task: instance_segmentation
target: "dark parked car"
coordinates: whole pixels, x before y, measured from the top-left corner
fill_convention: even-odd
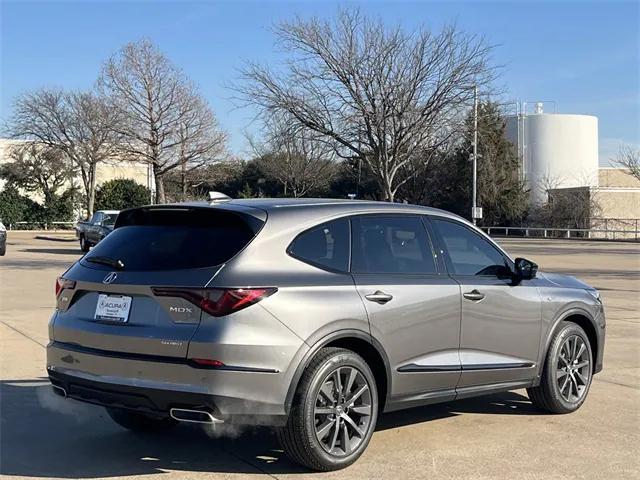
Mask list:
[[[310,199],[258,199],[151,206],[121,212],[112,233],[56,281],[57,308],[50,322],[46,369],[56,392],[62,396],[105,406],[113,421],[133,431],[171,429],[178,421],[208,423],[233,422],[276,426],[284,450],[296,461],[316,470],[334,470],[350,465],[362,454],[374,432],[379,413],[525,387],[533,404],[550,413],[568,413],[579,409],[587,397],[593,375],[602,369],[605,328],[604,310],[598,290],[570,276],[539,272],[533,261],[511,257],[487,235],[458,216],[437,209],[388,203]],[[568,438],[554,439],[562,449]]]
[[[4,256],[6,252],[6,246],[7,232],[5,227],[0,220],[0,256]]]
[[[97,244],[113,230],[119,211],[113,210],[102,210],[94,213],[89,221],[79,222],[76,227],[76,236],[80,243],[80,247],[83,252],[88,252],[91,247]]]

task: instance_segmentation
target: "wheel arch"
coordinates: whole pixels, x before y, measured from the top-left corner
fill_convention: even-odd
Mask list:
[[[592,367],[594,374],[598,358],[598,351],[599,343],[597,332],[596,321],[588,311],[576,307],[563,312],[556,318],[548,332],[541,358],[538,374],[538,381],[540,377],[546,361],[548,350],[550,347],[552,338],[561,322],[565,321],[573,323],[581,327],[585,332],[589,340],[593,360]]]
[[[288,415],[296,391],[303,373],[320,348],[332,346],[344,348],[351,350],[363,357],[373,372],[378,392],[380,412],[384,408],[391,390],[391,373],[388,358],[381,344],[369,334],[361,330],[347,329],[329,334],[316,341],[307,352],[296,369],[289,386],[285,401],[285,409]]]

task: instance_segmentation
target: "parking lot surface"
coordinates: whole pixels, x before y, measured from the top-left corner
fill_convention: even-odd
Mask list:
[[[45,353],[48,320],[54,308],[54,279],[81,255],[77,243],[36,240],[33,233],[9,232],[7,255],[0,260],[0,475],[6,478],[205,478],[209,479],[262,477],[289,478],[569,479],[640,479],[640,244],[551,240],[498,240],[514,256],[523,256],[537,262],[541,269],[573,275],[602,290],[608,321],[603,373],[595,376],[587,402],[577,413],[559,416],[543,414],[532,407],[523,390],[420,408],[382,416],[369,447],[358,462],[344,471],[315,475],[295,465],[284,456],[274,435],[268,430],[225,426],[216,431],[182,425],[167,435],[141,436],[125,431],[110,420],[102,408],[56,397],[46,380]]]

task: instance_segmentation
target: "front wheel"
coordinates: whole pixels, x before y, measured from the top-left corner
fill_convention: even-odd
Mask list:
[[[171,418],[165,418],[155,417],[124,409],[117,408],[105,407],[107,412],[112,419],[121,426],[131,431],[148,433],[165,431],[175,426],[178,422]]]
[[[592,351],[588,337],[582,328],[576,324],[569,322],[562,322],[555,332],[548,351],[539,386],[527,389],[528,396],[534,405],[539,408],[554,413],[569,413],[578,409],[584,402],[588,393],[592,379],[593,365]]]
[[[320,350],[305,371],[296,392],[286,426],[279,430],[278,435],[285,452],[296,462],[315,470],[326,471],[341,469],[355,462],[367,447],[376,425],[378,410],[378,398],[375,380],[369,366],[358,354],[346,349],[330,347]]]

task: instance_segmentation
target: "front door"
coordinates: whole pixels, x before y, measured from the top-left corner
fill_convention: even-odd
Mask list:
[[[535,377],[538,355],[541,324],[541,301],[537,287],[530,281],[513,282],[513,262],[492,242],[483,235],[458,221],[432,216],[431,221],[437,233],[441,251],[450,274],[461,286],[462,317],[460,343],[460,354],[462,373],[458,387],[459,398],[482,386],[503,388],[512,384],[514,388],[521,386]]]
[[[420,216],[402,215],[363,215],[352,219],[353,250],[351,271],[369,317],[372,336],[381,343],[387,353],[392,374],[391,408],[434,400],[453,399],[460,375],[458,351],[460,325],[460,286],[439,265],[427,230]]]

